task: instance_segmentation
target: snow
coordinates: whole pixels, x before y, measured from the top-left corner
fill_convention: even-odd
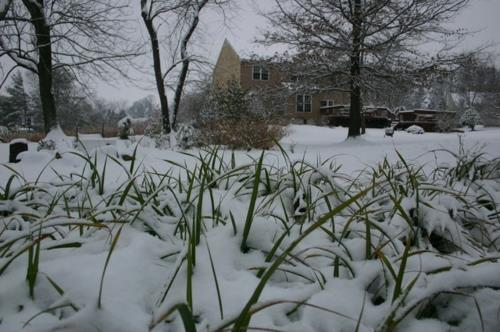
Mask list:
[[[412,134],[423,134],[425,132],[423,128],[419,126],[415,125],[412,125],[406,129],[406,132]]]
[[[10,0],[0,0],[0,13],[4,12],[7,8],[8,4],[9,4]]]
[[[129,116],[125,116],[125,117],[119,120],[117,124],[118,128],[128,128],[132,122],[132,118]]]
[[[199,183],[195,183],[189,202],[186,187],[179,193],[177,179],[186,180],[190,173],[184,169],[201,171],[196,156],[207,154],[204,150],[175,151],[150,148],[129,140],[104,139],[98,135],[79,135],[81,147],[67,146],[58,159],[49,151],[36,151],[36,144],[31,143],[18,164],[7,164],[9,144],[0,144],[0,176],[0,271],[11,256],[2,256],[5,250],[21,250],[20,241],[5,249],[4,243],[47,232],[52,238],[42,240],[34,300],[30,298],[26,281],[28,252],[21,253],[0,275],[0,300],[0,322],[0,331],[184,331],[182,321],[176,311],[168,316],[168,323],[154,324],[176,304],[185,303],[188,280],[193,284],[192,303],[198,331],[211,331],[238,316],[260,281],[256,271],[273,263],[265,259],[278,242],[275,257],[279,255],[321,215],[330,210],[325,200],[334,207],[349,197],[354,177],[360,184],[383,181],[384,174],[373,180],[369,174],[385,159],[394,166],[402,155],[410,165],[422,166],[422,173],[429,174],[439,166],[456,167],[456,159],[449,151],[470,150],[468,158],[474,159],[479,146],[488,158],[500,158],[500,128],[486,128],[461,134],[428,133],[419,136],[396,130],[393,137],[385,137],[383,129],[368,129],[364,137],[346,141],[347,129],[305,126],[290,126],[287,136],[280,143],[289,160],[277,148],[266,152],[264,161],[267,170],[279,172],[271,183],[271,196],[262,182],[248,239],[249,252],[241,253],[240,248],[253,184],[243,176],[224,179],[227,173],[211,174],[213,185],[201,195]],[[419,317],[414,310],[396,327],[398,331],[439,331],[480,330],[481,316],[485,331],[495,331],[499,325],[498,309],[500,305],[500,262],[487,260],[499,256],[498,246],[491,245],[488,250],[480,246],[482,233],[471,236],[470,228],[487,227],[484,232],[499,240],[498,220],[493,216],[483,225],[481,221],[494,213],[485,206],[472,205],[486,190],[498,209],[500,202],[500,185],[497,180],[484,179],[471,183],[457,177],[447,182],[431,182],[432,176],[422,180],[418,197],[410,188],[406,197],[402,193],[408,170],[401,164],[390,169],[394,172],[387,186],[395,185],[395,192],[370,193],[366,199],[372,203],[369,213],[380,218],[371,231],[373,255],[385,255],[397,274],[402,264],[400,257],[405,249],[404,241],[417,227],[422,241],[424,231],[460,246],[460,250],[448,255],[437,251],[435,242],[420,241],[420,252],[408,258],[402,283],[403,291],[416,281],[406,298],[391,301],[397,285],[379,256],[367,259],[366,224],[344,212],[303,239],[293,252],[266,285],[255,307],[270,305],[252,316],[251,327],[287,331],[381,331],[392,310],[399,319],[411,305],[435,297],[435,314]],[[182,219],[195,220],[198,212],[204,226],[195,255],[197,262],[189,279],[186,258],[192,253],[186,230],[176,228]],[[259,158],[261,151],[234,151],[234,160],[241,169]],[[418,210],[418,221],[413,225],[396,212],[388,193],[401,195],[398,205],[409,215]],[[312,166],[302,171],[297,191],[294,180],[285,170],[290,163],[300,165],[301,161]],[[120,233],[102,281],[102,308],[98,307],[99,290],[105,262],[120,228]],[[59,130],[53,130],[46,139],[65,143],[74,141]],[[90,168],[81,155],[84,147],[96,161]],[[9,197],[4,197],[5,187],[15,172],[21,177],[13,180]],[[334,277],[334,257],[348,263],[339,266],[338,277]],[[77,311],[70,306],[34,315],[61,304],[71,304]],[[461,189],[467,194],[457,197],[446,193]],[[324,195],[324,188],[337,188],[335,195]],[[51,199],[64,196],[55,207],[49,208]],[[23,182],[39,189],[25,193]],[[231,158],[232,151],[221,151],[228,163]],[[135,156],[134,163],[122,159],[122,155]],[[286,224],[289,234],[279,243]],[[317,202],[316,209],[308,210],[311,200]],[[344,238],[334,242],[329,232]],[[375,297],[386,299],[382,304],[375,303]],[[61,296],[51,281],[65,292]],[[473,169],[463,177],[474,177]],[[478,164],[479,171],[484,172],[486,166]],[[121,196],[127,187],[130,191],[128,196]],[[212,219],[215,209],[220,220]],[[456,327],[446,322],[459,322]],[[384,234],[392,236],[388,242]],[[356,210],[353,204],[347,210]]]
[[[17,138],[19,139],[15,139],[11,140],[8,144],[10,145],[11,144],[21,143],[28,144],[28,141],[27,140],[22,138]]]

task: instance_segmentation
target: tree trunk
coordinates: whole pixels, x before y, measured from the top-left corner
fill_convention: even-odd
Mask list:
[[[363,106],[361,105],[362,112],[361,113],[361,135],[367,134],[366,133],[366,115],[364,109],[363,111]]]
[[[208,0],[203,0],[200,4],[197,10],[196,14],[190,27],[182,41],[181,47],[181,51],[182,67],[178,82],[175,93],[174,100],[173,115],[172,126],[175,131],[177,124],[177,116],[184,87],[189,67],[190,61],[188,57],[187,50],[188,43],[192,36],[199,22],[199,14],[201,10],[208,2]]]
[[[353,19],[352,36],[352,51],[351,58],[350,81],[350,90],[351,88],[350,97],[351,101],[350,106],[350,122],[348,134],[348,138],[352,137],[356,137],[360,135],[361,121],[361,93],[360,80],[361,66],[360,67],[361,54],[361,0],[355,0]]]
[[[147,12],[143,9],[141,15],[145,24],[150,38],[152,50],[154,70],[157,89],[160,101],[160,105],[162,117],[162,129],[163,133],[168,134],[171,132],[169,113],[168,101],[165,89],[164,79],[162,74],[159,44],[156,31],[153,24],[153,20],[149,16]],[[145,0],[141,0],[142,8],[144,8]]]
[[[41,103],[44,123],[44,131],[47,133],[58,125],[55,101],[52,91],[52,54],[50,28],[47,23],[43,9],[44,4],[42,0],[23,0],[23,2],[30,14],[32,23],[35,29],[36,37],[36,43],[38,50],[38,55],[39,59],[37,65]]]

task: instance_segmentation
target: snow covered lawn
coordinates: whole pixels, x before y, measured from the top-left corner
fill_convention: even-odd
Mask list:
[[[186,151],[162,151],[147,147],[147,142],[106,141],[88,136],[87,153],[65,149],[57,160],[51,152],[37,152],[34,143],[18,164],[7,164],[8,145],[0,144],[0,282],[0,331],[219,331],[223,330],[314,331],[496,331],[500,325],[500,138],[500,128],[488,128],[459,135],[427,133],[420,136],[398,131],[392,138],[384,136],[384,130],[370,129],[363,139],[345,141],[346,129],[293,125],[279,147],[269,151],[232,152],[217,148]]]

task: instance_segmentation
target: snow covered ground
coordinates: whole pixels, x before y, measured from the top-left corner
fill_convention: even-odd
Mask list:
[[[260,163],[261,151],[162,151],[148,147],[147,140],[128,142],[85,137],[89,154],[66,149],[57,160],[51,152],[37,152],[33,143],[18,164],[7,164],[8,144],[0,145],[0,216],[0,331],[180,331],[191,328],[203,331],[252,328],[273,331],[496,331],[500,323],[500,265],[498,261],[500,242],[500,162],[500,128],[487,128],[459,135],[428,133],[419,136],[397,131],[393,137],[384,137],[384,130],[369,129],[364,138],[345,142],[346,129],[309,126],[291,126],[279,149],[266,151]],[[124,154],[135,161],[123,161]]]
[[[280,142],[292,160],[305,160],[314,162],[319,158],[323,160],[334,157],[344,172],[353,173],[379,162],[386,156],[391,162],[397,159],[397,151],[410,160],[414,161],[418,159],[419,164],[434,167],[437,153],[440,161],[450,160],[452,156],[444,152],[428,153],[436,150],[445,149],[457,152],[459,148],[460,136],[466,149],[479,148],[484,152],[492,157],[498,157],[500,153],[500,128],[484,128],[479,131],[461,133],[427,133],[423,135],[417,135],[409,134],[403,131],[396,131],[393,137],[384,137],[383,129],[367,129],[367,133],[362,139],[353,141],[346,141],[347,129],[342,127],[332,128],[305,125],[289,127],[287,136]],[[193,162],[192,158],[187,157],[182,151],[165,151],[149,148],[140,148],[139,153],[139,158],[146,167],[153,167],[159,170],[164,170],[172,166],[162,161],[168,159],[178,162]],[[27,162],[14,167],[29,179],[35,179],[46,164],[42,162],[33,163]],[[254,151],[236,151],[237,161],[243,163],[259,156],[260,152]],[[277,150],[267,152],[266,158],[270,162],[283,163],[282,154]],[[0,144],[0,163],[6,163],[8,159],[8,144]],[[99,141],[98,137],[84,137],[90,153],[97,146]],[[71,170],[74,165],[66,161],[55,161],[57,171]],[[109,144],[113,147],[116,142],[112,139],[100,140],[101,145]],[[8,172],[1,172],[0,183],[5,183]],[[32,151],[36,151],[37,145],[33,143],[28,148]],[[47,179],[54,176],[49,170]],[[75,165],[81,165],[80,159]]]

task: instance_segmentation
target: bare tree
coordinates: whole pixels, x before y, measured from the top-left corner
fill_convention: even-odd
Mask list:
[[[419,45],[428,41],[461,36],[461,32],[448,30],[443,25],[451,20],[464,7],[468,4],[469,0],[274,0],[278,8],[267,15],[273,26],[273,30],[266,34],[265,43],[284,43],[293,47],[297,54],[306,59],[315,67],[313,77],[320,80],[333,77],[340,87],[349,89],[351,98],[349,137],[360,136],[362,101],[363,91],[392,80],[397,81],[403,75],[422,73],[428,70],[433,70],[442,64],[449,64],[448,46],[442,47],[433,57],[420,51]]]
[[[136,54],[124,37],[126,31],[124,10],[128,7],[127,2],[119,1],[89,0],[30,0],[14,1],[1,2],[5,6],[0,9],[0,58],[9,58],[13,64],[1,82],[6,81],[8,75],[17,67],[21,67],[37,75],[44,122],[45,133],[58,125],[57,111],[52,90],[53,72],[61,67],[74,72],[81,78],[105,78],[113,72],[124,74],[120,66],[123,61],[129,60]]]
[[[172,1],[150,0],[140,0],[141,6],[141,15],[148,32],[151,45],[156,85],[160,101],[160,105],[162,116],[162,131],[167,134],[176,129],[177,120],[177,116],[180,106],[181,99],[190,67],[190,64],[194,61],[199,61],[194,56],[189,54],[189,47],[200,21],[200,14],[210,5],[215,5],[220,6],[229,0],[176,0]],[[158,33],[158,26],[162,24],[168,27],[168,37],[172,59],[165,71],[162,66]],[[181,66],[175,86],[172,114],[170,113],[166,89],[166,80],[168,76],[176,71],[178,66]]]
[[[470,108],[477,110],[480,114],[485,125],[497,125],[499,120],[495,106],[498,102],[500,94],[500,70],[496,67],[494,58],[488,57],[483,57],[477,56],[461,63],[461,67],[452,75],[450,81],[452,96],[451,101],[454,108],[460,113]]]

